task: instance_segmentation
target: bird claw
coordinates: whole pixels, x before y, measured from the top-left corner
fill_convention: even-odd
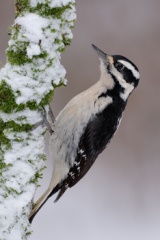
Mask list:
[[[51,108],[49,104],[49,109],[48,113],[51,119],[52,123],[56,122],[55,121],[55,118]]]
[[[45,125],[51,135],[52,135],[54,131],[53,130],[48,120],[47,119],[47,113],[45,108],[43,107],[41,107],[42,111],[42,120],[34,125],[32,129],[33,130],[42,125]],[[52,119],[55,119],[50,107],[49,106],[49,111],[48,113],[52,121],[54,120]]]

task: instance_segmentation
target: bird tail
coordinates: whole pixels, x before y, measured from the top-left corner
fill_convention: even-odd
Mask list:
[[[29,221],[31,224],[34,218],[38,212],[50,197],[54,194],[60,189],[59,185],[57,185],[54,189],[50,188],[47,189],[44,193],[37,201],[34,205],[34,206],[29,217]]]

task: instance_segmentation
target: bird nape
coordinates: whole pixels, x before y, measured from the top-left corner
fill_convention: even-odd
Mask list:
[[[55,200],[57,202],[67,189],[75,185],[88,172],[100,153],[104,150],[111,140],[119,126],[122,115],[127,103],[128,98],[132,92],[138,85],[140,76],[138,69],[129,59],[119,55],[108,55],[94,45],[92,45],[100,60],[100,78],[95,84],[88,89],[74,97],[69,102],[59,114],[55,120],[53,128],[53,132],[50,138],[50,151],[53,161],[53,171],[51,180],[48,188],[45,192],[35,204],[32,210],[29,220],[31,222],[36,214],[48,199],[58,191],[58,195]]]

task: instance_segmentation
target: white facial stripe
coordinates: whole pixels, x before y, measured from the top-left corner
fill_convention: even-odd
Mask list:
[[[133,85],[129,84],[126,83],[126,85],[124,93],[121,93],[120,96],[124,101],[126,101],[132,91],[133,91],[134,87]]]
[[[136,79],[139,79],[140,78],[140,74],[139,73],[132,64],[123,60],[119,60],[117,61],[121,63],[130,70],[132,71],[133,75]]]
[[[122,87],[123,89],[124,87],[124,92],[122,93],[121,91],[120,96],[124,101],[126,101],[130,94],[133,90],[134,88],[133,84],[129,83],[128,83],[123,79],[123,75],[115,68],[112,68],[112,73],[116,78],[119,83]]]

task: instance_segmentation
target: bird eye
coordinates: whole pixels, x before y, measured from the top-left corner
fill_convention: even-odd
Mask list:
[[[115,68],[116,67],[118,71],[122,71],[124,69],[124,65],[122,63],[118,62],[115,64]]]

